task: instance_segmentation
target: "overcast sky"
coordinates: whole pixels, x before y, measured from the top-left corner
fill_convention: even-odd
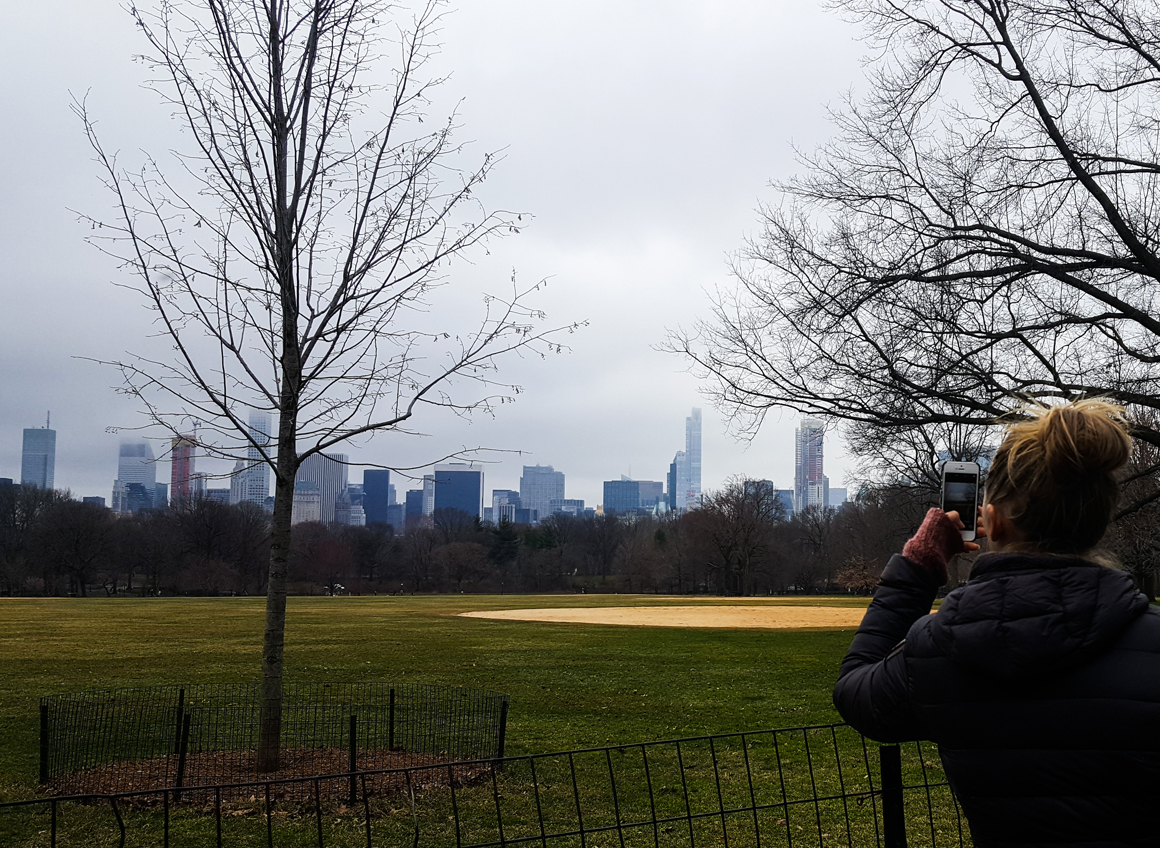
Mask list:
[[[684,448],[684,420],[693,406],[704,408],[703,486],[709,490],[740,474],[792,485],[794,415],[772,416],[752,443],[739,442],[678,358],[654,350],[669,328],[690,325],[707,310],[712,289],[731,286],[726,260],[758,228],[757,204],[778,199],[768,183],[798,171],[793,146],[809,150],[832,133],[825,110],[862,79],[857,31],[837,16],[800,0],[584,0],[491,0],[459,3],[445,22],[440,68],[452,73],[444,94],[460,99],[461,137],[480,153],[504,149],[505,157],[481,192],[485,203],[535,216],[520,235],[502,241],[452,285],[467,299],[517,273],[525,280],[550,279],[538,303],[554,322],[588,321],[561,357],[510,362],[500,375],[524,387],[518,402],[491,418],[417,421],[422,440],[384,434],[350,451],[352,460],[408,466],[477,444],[522,454],[496,454],[486,470],[486,488],[517,488],[522,464],[550,464],[567,475],[567,497],[601,503],[601,481],[625,475],[662,481],[675,452]],[[114,284],[129,280],[85,241],[73,210],[109,217],[111,211],[78,120],[69,112],[70,94],[85,96],[107,144],[159,153],[181,139],[156,95],[140,87],[145,70],[131,58],[145,47],[130,18],[114,0],[58,0],[52,3],[7,3],[0,95],[0,240],[3,331],[0,335],[0,476],[19,478],[22,428],[42,425],[49,409],[57,435],[56,486],[108,498],[117,465],[118,437],[106,428],[133,426],[142,420],[131,402],[113,390],[118,374],[77,357],[115,358],[150,330],[149,315],[135,296]],[[827,472],[834,487],[845,483],[846,466],[838,439],[827,436]]]

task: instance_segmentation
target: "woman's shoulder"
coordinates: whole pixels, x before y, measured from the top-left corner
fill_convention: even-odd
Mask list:
[[[1151,603],[1138,618],[1127,627],[1116,648],[1123,650],[1141,651],[1160,655],[1160,606]]]

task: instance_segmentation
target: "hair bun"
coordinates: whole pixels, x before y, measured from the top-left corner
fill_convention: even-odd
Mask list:
[[[1123,408],[1102,399],[1083,399],[1059,405],[1036,404],[1016,411],[1019,418],[1007,425],[1007,436],[996,452],[986,484],[987,500],[1003,506],[1031,549],[1053,552],[1079,552],[1089,550],[1099,542],[1111,517],[1119,490],[1115,472],[1128,461],[1133,445]]]
[[[1047,471],[1055,476],[1090,475],[1102,475],[1111,474],[1125,464],[1130,456],[1131,444],[1122,408],[1106,402],[1092,399],[1079,401],[1063,406],[1041,407],[1042,411],[1032,423],[1033,432],[1026,434],[1040,442]]]

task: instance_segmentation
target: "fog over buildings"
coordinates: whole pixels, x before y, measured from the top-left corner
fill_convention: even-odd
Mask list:
[[[793,147],[808,151],[832,135],[825,109],[863,82],[857,29],[820,5],[781,0],[741,2],[543,4],[526,0],[498,0],[485,4],[459,4],[445,17],[433,73],[450,76],[427,110],[437,125],[454,109],[467,164],[502,150],[502,159],[476,195],[485,206],[524,214],[521,234],[495,241],[452,266],[426,314],[447,321],[452,333],[473,325],[485,292],[505,292],[514,270],[520,283],[548,282],[533,302],[554,325],[586,320],[559,357],[501,360],[497,378],[522,386],[516,402],[468,419],[437,409],[413,421],[416,436],[387,434],[335,448],[349,458],[348,483],[364,479],[359,463],[414,470],[392,474],[397,512],[415,489],[434,507],[436,480],[424,481],[433,463],[464,449],[491,449],[460,457],[483,470],[482,508],[492,508],[492,489],[519,491],[523,468],[549,466],[566,476],[565,500],[600,505],[604,483],[626,477],[669,486],[675,463],[686,500],[741,474],[793,487],[795,413],[772,414],[753,441],[738,440],[725,416],[698,395],[698,380],[677,357],[656,350],[669,328],[689,326],[710,309],[710,292],[731,287],[728,259],[758,227],[757,205],[778,202],[769,182],[799,173]],[[156,328],[118,263],[85,244],[77,212],[111,219],[112,199],[101,185],[79,122],[69,109],[73,96],[84,98],[107,146],[131,168],[147,150],[173,175],[181,170],[168,151],[187,149],[188,141],[157,96],[142,87],[152,72],[134,59],[146,46],[119,0],[64,0],[51,4],[11,4],[5,11],[10,40],[0,58],[6,81],[0,95],[9,132],[0,135],[5,201],[0,210],[1,281],[7,322],[0,340],[0,478],[23,476],[23,431],[40,428],[50,407],[56,435],[53,484],[78,496],[112,497],[121,440],[147,439],[155,458],[153,498],[169,487],[173,433],[152,432],[131,397],[118,393],[120,374],[95,362],[147,350]],[[183,489],[257,502],[269,479],[230,486],[235,463],[197,454]],[[828,433],[825,460],[830,481],[843,482],[845,463],[837,437]],[[703,408],[699,456],[688,448],[690,409]]]

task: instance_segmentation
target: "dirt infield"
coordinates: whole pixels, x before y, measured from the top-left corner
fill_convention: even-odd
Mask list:
[[[584,624],[603,624],[657,627],[755,629],[840,629],[857,628],[865,613],[863,608],[838,607],[772,606],[705,606],[520,609],[464,612],[462,616],[492,619]]]

